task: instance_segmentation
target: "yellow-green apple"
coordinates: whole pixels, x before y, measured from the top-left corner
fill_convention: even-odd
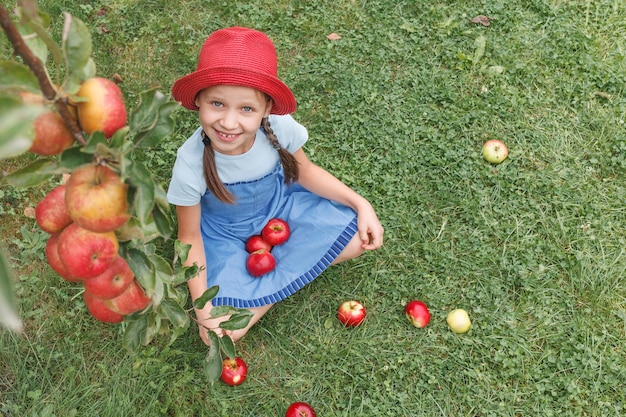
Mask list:
[[[124,320],[123,315],[114,312],[106,306],[103,300],[95,296],[88,291],[84,291],[84,301],[87,308],[91,315],[98,320],[103,322],[110,323],[118,323]]]
[[[452,331],[455,333],[464,333],[468,331],[471,326],[471,322],[468,313],[463,309],[458,308],[451,311],[448,315],[446,319],[447,323]]]
[[[147,307],[150,302],[150,298],[145,293],[143,289],[136,280],[133,280],[123,293],[112,299],[104,300],[105,305],[118,314],[127,315],[142,310]]]
[[[134,275],[125,259],[118,255],[113,260],[110,266],[102,273],[93,278],[85,279],[84,284],[85,290],[94,296],[103,299],[111,299],[116,297],[123,293],[126,289],[134,280]]]
[[[36,117],[33,123],[33,141],[28,151],[38,154],[47,156],[56,155],[68,148],[74,143],[74,139],[61,115],[50,105],[46,104],[46,100],[42,95],[24,91],[19,93],[23,102],[27,104],[41,105],[45,105],[45,110]]]
[[[364,305],[358,301],[352,300],[350,301],[346,301],[341,304],[338,309],[337,316],[340,322],[342,322],[345,326],[352,327],[360,325],[364,320],[366,316],[366,311]]]
[[[73,221],[85,229],[95,232],[106,232],[114,230],[127,222],[130,217],[128,212],[127,197],[128,185],[121,180],[120,176],[108,167],[103,165],[90,165],[74,171],[66,184],[65,201],[69,214]]]
[[[125,126],[127,121],[127,114],[123,94],[119,87],[112,81],[108,79],[99,77],[95,77],[87,80],[81,84],[76,96],[88,100],[76,102],[79,126],[90,135],[97,131],[103,132],[106,138],[110,138],[117,130]]]
[[[236,386],[242,384],[245,380],[247,376],[247,371],[248,371],[246,363],[240,357],[236,357],[233,359],[227,358],[223,360],[222,368],[222,372],[220,376],[221,380],[228,385],[232,386]]]
[[[485,160],[493,164],[498,164],[502,162],[507,158],[508,154],[508,149],[506,145],[500,140],[493,139],[487,141],[483,144],[482,151],[483,156]]]
[[[417,300],[413,300],[406,304],[404,312],[407,318],[412,325],[418,328],[422,328],[428,325],[431,316],[426,304],[421,301]]]
[[[73,221],[71,218],[65,204],[65,194],[66,186],[63,184],[55,187],[39,202],[35,208],[35,218],[37,223],[41,229],[50,234],[54,234],[59,232]]]
[[[61,261],[71,276],[83,278],[83,279],[92,278],[104,272],[109,266],[118,253],[119,247],[119,243],[114,232],[98,233],[90,231],[81,227],[75,223],[71,223],[59,234],[58,249],[58,253]]]
[[[82,278],[72,276],[62,262],[59,255],[58,248],[58,244],[60,232],[50,236],[46,244],[45,251],[46,257],[50,266],[59,276],[68,281],[73,282],[79,282],[83,280]]]

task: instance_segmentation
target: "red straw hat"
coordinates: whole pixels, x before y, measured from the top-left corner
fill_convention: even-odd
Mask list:
[[[196,71],[177,80],[174,84],[172,90],[173,97],[185,107],[191,110],[198,110],[195,101],[197,94],[203,89],[217,85],[232,85],[249,87],[262,91],[271,97],[273,101],[272,114],[289,114],[294,112],[297,106],[295,98],[291,90],[277,76],[277,58],[276,51],[272,42],[264,33],[243,27],[232,27],[224,29],[217,30],[208,37],[202,47],[200,52]]]

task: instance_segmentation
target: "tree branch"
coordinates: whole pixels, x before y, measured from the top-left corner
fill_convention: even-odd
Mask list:
[[[10,42],[13,47],[16,54],[22,58],[24,62],[36,76],[41,90],[46,99],[54,103],[55,107],[59,112],[64,120],[66,125],[76,141],[82,144],[86,144],[86,140],[77,122],[70,112],[65,98],[58,97],[56,89],[51,83],[47,75],[44,65],[40,59],[32,53],[24,41],[4,6],[0,4],[0,23]]]

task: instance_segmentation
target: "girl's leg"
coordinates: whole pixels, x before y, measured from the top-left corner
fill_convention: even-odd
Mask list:
[[[337,264],[344,261],[355,258],[363,254],[364,250],[361,245],[362,243],[357,233],[346,246],[339,256],[334,260],[332,264]]]
[[[248,308],[249,311],[253,313],[253,315],[248,324],[245,328],[233,331],[223,331],[227,334],[232,338],[235,342],[241,339],[253,325],[257,323],[260,319],[274,304],[270,304],[260,307]],[[228,318],[226,317],[219,321],[224,321]]]

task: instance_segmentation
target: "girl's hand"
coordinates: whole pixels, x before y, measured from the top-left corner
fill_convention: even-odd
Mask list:
[[[210,346],[210,340],[208,334],[209,328],[213,331],[220,337],[225,334],[229,334],[231,333],[219,328],[219,323],[225,320],[225,318],[210,318],[210,314],[212,307],[208,302],[204,309],[201,310],[195,309],[196,317],[198,321],[199,333],[200,337],[204,343],[208,346]]]
[[[382,246],[384,230],[371,204],[367,203],[360,207],[357,213],[357,224],[359,236],[362,243],[362,248],[366,250],[375,250]]]

